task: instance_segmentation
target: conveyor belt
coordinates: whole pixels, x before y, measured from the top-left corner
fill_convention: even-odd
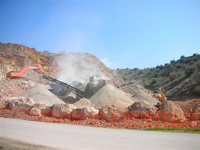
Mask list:
[[[76,88],[68,84],[53,78],[46,75],[43,75],[43,79],[44,78],[50,81],[55,82],[61,85],[62,85],[68,89],[72,92],[76,94],[77,95],[82,98],[82,97],[86,97],[84,96],[84,92],[79,89]]]

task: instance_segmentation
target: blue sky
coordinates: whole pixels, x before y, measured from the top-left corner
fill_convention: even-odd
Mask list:
[[[0,0],[0,42],[7,43],[13,43],[22,44],[40,51],[47,50],[56,53],[65,50],[68,52],[87,52],[95,55],[109,67],[114,69],[119,68],[142,68],[153,67],[167,63],[174,59],[179,59],[181,55],[190,56],[194,53],[200,53],[200,0]]]

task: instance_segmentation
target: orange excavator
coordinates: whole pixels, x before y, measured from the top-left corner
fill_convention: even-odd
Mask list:
[[[35,65],[37,66],[30,65],[32,66],[27,66],[25,67],[19,72],[12,71],[6,74],[6,77],[25,77],[25,74],[26,70],[31,69],[37,69],[41,70],[43,74],[47,75],[49,73],[45,72],[45,71],[43,67],[39,64]]]

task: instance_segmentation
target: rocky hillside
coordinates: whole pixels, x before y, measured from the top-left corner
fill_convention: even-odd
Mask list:
[[[49,54],[44,52],[39,52],[34,49],[35,48],[30,48],[23,45],[7,43],[8,44],[0,43],[0,79],[2,79],[6,77],[6,73],[12,71],[20,71],[23,67],[40,63],[47,67],[56,67],[58,66],[55,58]]]
[[[23,67],[31,65],[35,65],[39,63],[43,65],[46,71],[50,73],[48,74],[53,77],[68,83],[73,84],[71,81],[75,81],[83,83],[91,76],[96,75],[100,75],[104,79],[109,79],[112,84],[116,86],[124,83],[123,79],[119,77],[116,72],[108,68],[93,55],[85,53],[68,53],[62,52],[57,54],[49,53],[48,51],[40,52],[34,49],[35,48],[30,48],[26,46],[18,44],[4,43],[0,43],[0,81],[6,78],[6,73],[13,71],[21,71]],[[29,79],[32,73],[32,79],[38,79],[38,75],[43,75],[37,71],[30,70],[26,71],[26,75]]]
[[[72,79],[73,77],[73,81],[77,79],[78,82],[84,82],[87,77],[90,76],[100,74],[102,78],[111,80],[112,83],[117,86],[118,84],[122,84],[123,83],[123,79],[119,78],[116,72],[108,68],[93,55],[85,53],[66,53],[64,52],[56,54],[50,53],[48,51],[40,52],[34,49],[35,48],[30,48],[26,46],[18,44],[4,43],[0,43],[0,80],[4,78],[6,78],[6,73],[12,71],[20,71],[23,67],[31,65],[34,65],[39,63],[43,65],[47,72],[51,73],[50,75],[54,77],[57,77],[62,80],[69,83]],[[69,78],[63,78],[63,76],[67,76]],[[51,70],[48,69],[51,68]]]
[[[173,99],[180,98],[184,99],[188,97],[200,97],[200,55],[198,54],[192,54],[194,55],[189,57],[181,56],[179,60],[175,61],[176,60],[171,60],[171,62],[164,65],[157,66],[154,68],[139,69],[137,68],[131,69],[125,68],[127,69],[117,69],[116,71],[120,77],[121,77],[126,81],[136,80],[138,82],[143,86],[148,89],[153,90],[153,89],[161,86],[167,95],[167,96]]]

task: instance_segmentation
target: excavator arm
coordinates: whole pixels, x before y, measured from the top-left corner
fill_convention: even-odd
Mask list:
[[[38,66],[27,66],[23,68],[20,72],[10,72],[6,74],[6,77],[25,77],[25,74],[26,70],[33,69],[37,69],[41,70],[43,74],[47,75],[49,73],[45,72],[45,71],[43,67],[39,64],[36,65]]]

